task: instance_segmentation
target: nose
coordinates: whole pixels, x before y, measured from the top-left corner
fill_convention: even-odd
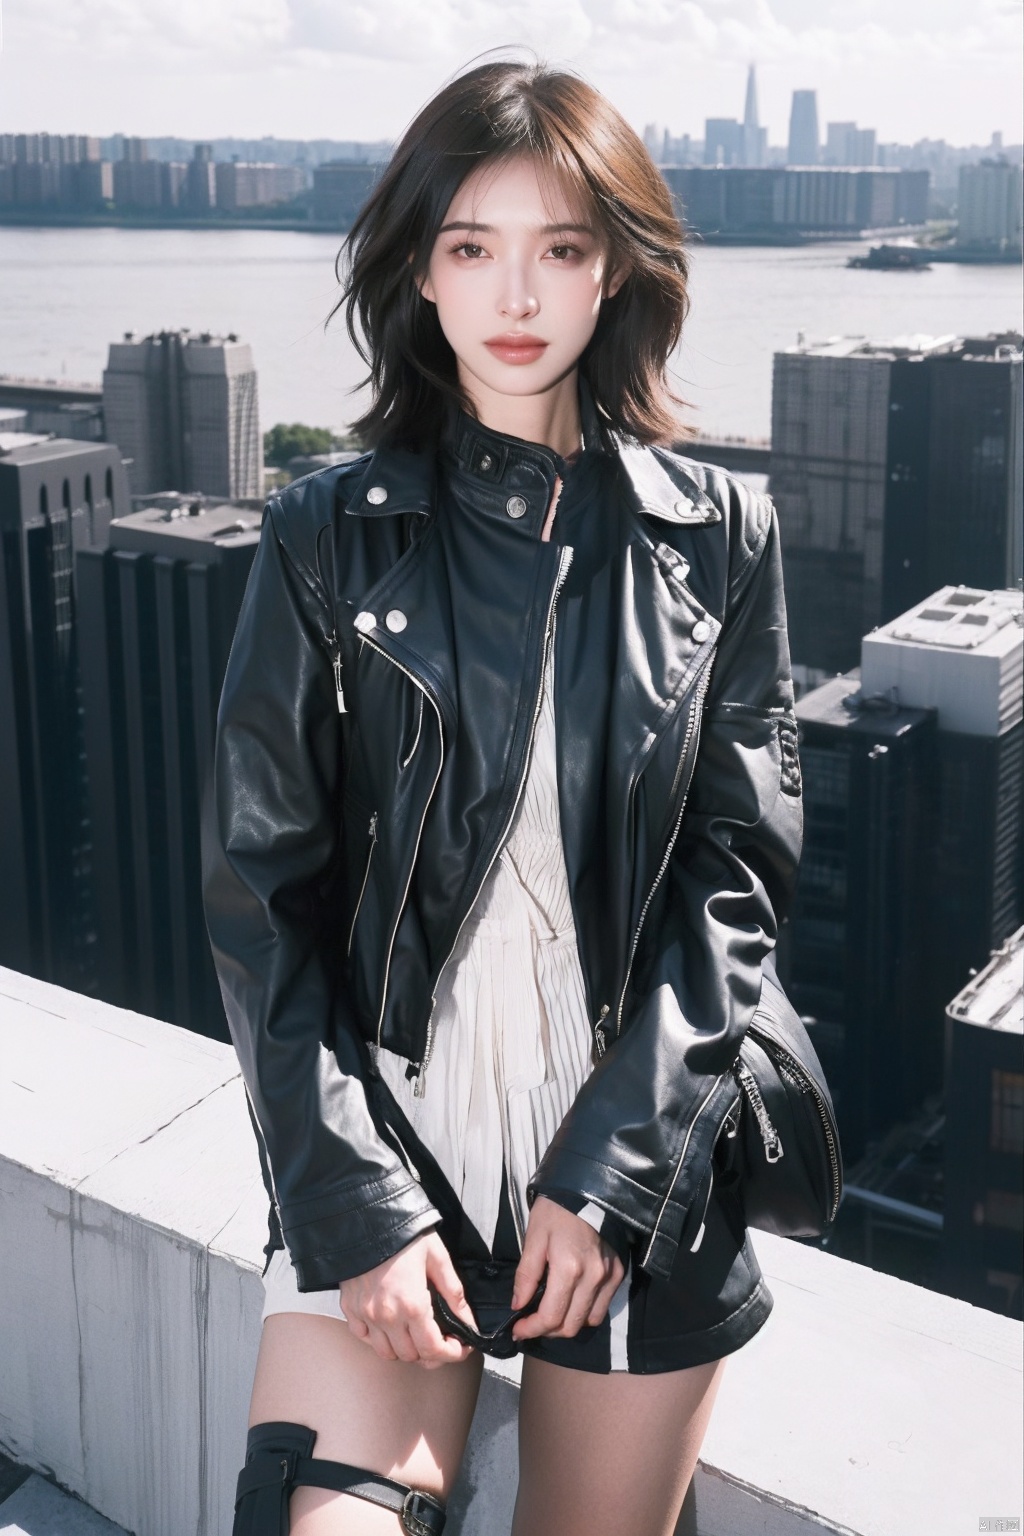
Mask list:
[[[524,272],[520,270],[510,270],[506,274],[498,307],[502,315],[514,320],[519,320],[538,313],[539,301],[532,292]]]

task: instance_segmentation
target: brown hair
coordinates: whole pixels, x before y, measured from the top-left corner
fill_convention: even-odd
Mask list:
[[[684,404],[669,388],[665,365],[678,340],[688,307],[688,258],[670,192],[638,135],[603,94],[571,72],[523,62],[489,61],[452,79],[423,107],[404,134],[346,238],[335,266],[344,290],[331,316],[344,308],[348,333],[369,370],[373,404],[351,427],[362,443],[422,444],[440,431],[447,402],[474,412],[459,384],[454,354],[441,329],[435,306],[422,297],[414,278],[425,273],[447,209],[466,176],[486,162],[533,155],[595,223],[607,240],[609,271],[625,264],[629,274],[615,295],[602,301],[597,327],[578,364],[592,390],[606,436],[614,430],[645,443],[670,442],[682,434],[674,408]]]

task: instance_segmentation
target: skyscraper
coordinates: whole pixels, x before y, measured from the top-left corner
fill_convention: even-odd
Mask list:
[[[91,641],[82,658],[86,750],[95,841],[94,874],[99,990],[106,999],[206,1033],[224,1036],[225,1026],[202,915],[199,836],[200,797],[211,760],[217,703],[233,631],[260,530],[259,512],[170,498],[113,522],[107,551],[82,553],[78,566],[82,621]]]
[[[181,331],[155,334],[139,340],[129,333],[122,342],[112,344],[102,382],[107,438],[119,444],[128,461],[133,495],[172,490],[183,493],[198,492],[227,499],[258,496],[262,493],[262,450],[258,419],[257,378],[250,347],[235,336],[218,337]]]
[[[1024,646],[1024,600],[1019,592],[947,587],[863,639],[861,668],[807,693],[797,704],[805,811],[804,853],[786,944],[789,988],[797,1009],[815,1019],[818,1045],[829,1074],[844,1142],[852,1156],[943,1086],[943,1018],[949,1000],[1021,921],[1021,872]]]
[[[923,1002],[931,945],[929,922],[929,843],[934,819],[932,763],[936,739],[936,712],[868,698],[855,671],[827,682],[797,701],[805,820],[804,850],[785,946],[788,990],[800,1014],[813,1019],[812,1036],[829,1078],[845,1153],[852,1159],[860,1156],[868,1140],[912,1112],[924,1092],[923,1057],[937,1049],[938,1032],[927,1038],[929,1014]]]
[[[861,636],[944,584],[966,582],[980,588],[1012,586],[1021,574],[1022,483],[1021,360],[1020,337],[934,338],[915,336],[878,344],[854,337],[801,345],[776,355],[774,365],[771,488],[778,507],[783,543],[792,652],[796,663],[835,672],[856,666]]]
[[[760,127],[759,123],[755,65],[751,64],[748,71],[743,126],[743,139],[742,162],[745,166],[754,167],[764,165],[765,136]]]
[[[1019,590],[988,591],[962,586],[947,586],[863,638],[861,650],[861,684],[866,695],[889,696],[909,708],[935,708],[938,722],[936,819],[932,837],[932,880],[927,909],[936,944],[928,975],[933,1015],[939,1019],[947,1002],[1021,921],[1022,765],[1024,761],[1024,602]]]
[[[790,166],[816,166],[820,159],[820,141],[817,109],[816,90],[795,90],[792,96],[787,161]]]
[[[0,463],[0,701],[0,963],[74,989],[91,989],[95,956],[90,867],[93,838],[88,816],[82,744],[79,656],[83,648],[74,578],[74,552],[104,547],[111,516],[129,511],[128,489],[118,450],[110,444],[26,439],[24,447],[8,437]]]
[[[1020,259],[1022,247],[1022,168],[1005,160],[985,159],[980,164],[961,167],[959,172],[957,245],[970,250]]]

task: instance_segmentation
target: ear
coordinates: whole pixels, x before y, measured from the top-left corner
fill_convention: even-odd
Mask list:
[[[414,275],[414,281],[421,294],[428,302],[436,303],[435,295],[428,274]],[[406,260],[411,263],[413,259],[412,253],[410,253]]]
[[[604,295],[606,299],[613,297],[619,290],[630,273],[629,265],[623,265],[613,271],[607,283]]]

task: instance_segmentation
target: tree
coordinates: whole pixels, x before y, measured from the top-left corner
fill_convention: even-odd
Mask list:
[[[299,423],[285,424],[279,423],[264,434],[264,463],[284,468],[291,459],[301,456],[328,453],[342,446],[341,442],[330,429],[313,427]]]

